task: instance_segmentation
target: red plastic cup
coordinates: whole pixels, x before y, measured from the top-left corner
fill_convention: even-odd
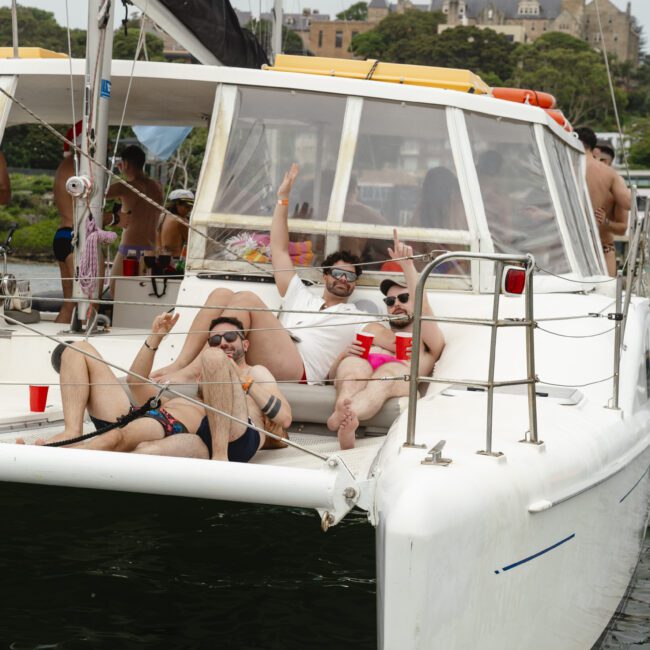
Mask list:
[[[408,353],[408,349],[412,343],[412,334],[409,332],[399,332],[395,334],[396,352],[396,359],[405,361],[410,359],[410,355]]]
[[[139,269],[139,260],[132,258],[123,258],[123,276],[137,276]]]
[[[49,386],[29,385],[30,403],[30,410],[33,412],[42,412],[45,410]]]
[[[361,358],[367,359],[369,354],[370,349],[373,343],[374,338],[374,334],[365,332],[359,332],[356,336],[356,342],[364,348],[364,352],[361,356]]]

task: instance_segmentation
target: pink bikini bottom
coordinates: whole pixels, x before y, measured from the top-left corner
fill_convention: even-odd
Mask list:
[[[369,353],[367,359],[370,364],[374,370],[387,363],[395,362],[405,364],[406,366],[405,362],[398,359],[394,356],[389,354],[377,353]]]

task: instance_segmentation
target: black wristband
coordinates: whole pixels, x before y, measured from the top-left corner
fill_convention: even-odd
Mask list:
[[[154,348],[149,345],[146,340],[144,342],[144,346],[148,349],[152,351],[157,351],[158,349],[158,347]]]

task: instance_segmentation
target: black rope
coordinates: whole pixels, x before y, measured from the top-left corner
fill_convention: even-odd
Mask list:
[[[88,440],[117,428],[122,428],[131,422],[139,418],[148,411],[159,407],[159,401],[158,397],[153,397],[139,407],[130,410],[127,414],[118,417],[116,422],[110,423],[92,432],[70,439],[62,440],[51,443],[44,444],[43,446],[50,447],[59,447],[74,444]]]

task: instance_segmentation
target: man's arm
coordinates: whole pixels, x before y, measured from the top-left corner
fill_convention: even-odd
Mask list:
[[[4,205],[9,203],[11,199],[11,188],[9,176],[5,157],[0,150],[0,205]]]
[[[287,399],[282,394],[272,374],[266,367],[258,365],[251,368],[250,375],[254,380],[253,384],[249,388],[248,394],[255,402],[262,412],[274,422],[286,430],[291,425],[292,419],[292,414],[290,405]]]
[[[284,297],[291,281],[296,274],[289,253],[289,236],[288,223],[289,199],[291,190],[298,173],[298,166],[294,163],[285,175],[277,193],[278,199],[272,220],[270,242],[271,253],[276,285],[281,296]]]
[[[413,248],[401,242],[398,237],[397,229],[394,229],[394,249],[388,248],[390,258],[397,259],[403,271],[406,280],[407,288],[412,300],[415,301],[415,295],[418,279],[418,273],[416,269],[412,258],[413,254]],[[435,360],[439,358],[445,345],[444,336],[437,323],[433,321],[423,320],[421,327],[421,339],[426,344]],[[433,317],[434,315],[425,290],[422,306],[422,316]]]
[[[129,371],[146,378],[150,374],[158,347],[163,340],[179,319],[180,314],[163,313],[155,318],[152,325],[151,332],[136,356]],[[150,383],[145,383],[139,378],[129,374],[126,380],[134,400],[138,404],[143,404],[158,393],[158,388]]]
[[[631,192],[627,187],[622,177],[615,171],[611,170],[614,178],[612,182],[611,189],[613,195],[616,203],[616,208],[620,208],[623,210],[631,210]]]

